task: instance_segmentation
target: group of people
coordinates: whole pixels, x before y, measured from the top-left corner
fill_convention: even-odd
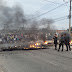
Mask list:
[[[8,43],[12,42],[12,43],[24,40],[24,35],[22,34],[0,34],[0,39],[1,39],[0,43]]]
[[[67,36],[66,32],[65,34],[61,34],[59,42],[59,48],[57,50],[57,46],[58,42],[56,41],[58,41],[58,37],[56,33],[53,38],[54,40],[55,50],[56,50],[60,51],[60,49],[62,45],[62,50],[61,51],[63,51],[64,49],[64,43],[66,46],[66,51],[70,50],[71,52],[70,43],[70,38],[71,37]]]

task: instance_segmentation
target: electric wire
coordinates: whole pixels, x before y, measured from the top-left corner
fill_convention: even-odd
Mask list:
[[[59,6],[48,11],[43,13],[42,14],[32,18],[32,19],[29,20],[35,19],[33,18],[37,18],[44,15],[57,9],[63,6],[67,3],[69,2],[66,2],[66,3],[59,5]]]
[[[61,3],[56,3],[57,0],[54,2],[50,1],[46,1],[49,3],[50,2],[49,6],[48,4],[47,4],[41,7],[41,8],[34,12],[34,14],[35,14],[41,10],[43,8],[47,6],[48,6],[48,8],[54,5],[55,4],[59,4]]]

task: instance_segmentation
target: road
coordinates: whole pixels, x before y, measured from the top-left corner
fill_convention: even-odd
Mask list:
[[[57,51],[52,48],[54,47],[51,47],[47,49],[33,50],[19,51],[12,51],[0,52],[0,72],[72,72],[72,51],[68,51],[68,52],[64,50],[64,52],[57,52]]]

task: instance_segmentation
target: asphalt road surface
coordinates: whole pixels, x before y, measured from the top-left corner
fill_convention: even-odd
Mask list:
[[[50,49],[46,49],[34,50],[18,51],[12,51],[0,52],[0,72],[72,72],[72,51],[68,51],[68,52],[64,50],[64,52],[57,52],[57,51],[52,48],[54,47],[50,47]]]

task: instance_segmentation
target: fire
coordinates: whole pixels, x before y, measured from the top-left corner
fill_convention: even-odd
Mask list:
[[[45,40],[44,44],[48,44],[47,40],[46,42]]]
[[[17,47],[16,45],[15,48]]]
[[[28,48],[23,48],[26,49],[30,49]]]
[[[34,45],[30,45],[30,48],[35,48],[35,46]]]
[[[40,43],[35,43],[35,47],[37,45],[40,45]]]
[[[36,44],[32,44],[31,43],[30,48],[40,48],[40,43],[34,43]]]
[[[72,40],[68,43],[72,44]]]

